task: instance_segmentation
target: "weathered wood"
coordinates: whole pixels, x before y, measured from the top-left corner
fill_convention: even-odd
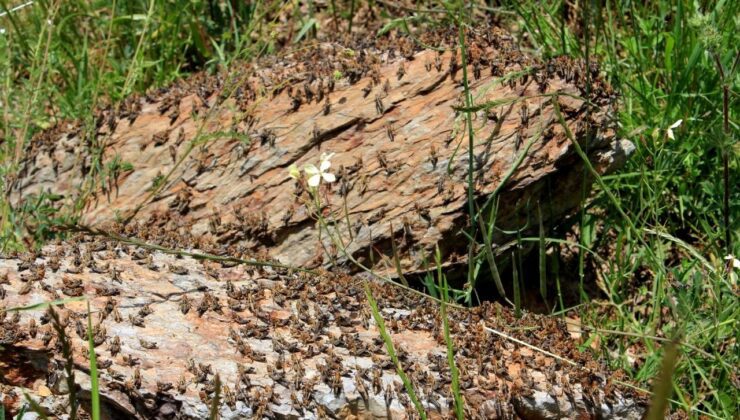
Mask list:
[[[46,246],[39,255],[26,254],[0,260],[1,307],[27,305],[81,294],[90,298],[97,356],[101,367],[102,407],[108,418],[206,418],[215,391],[214,379],[217,374],[222,384],[220,418],[359,418],[417,418],[382,341],[366,300],[362,279],[328,274],[293,274],[269,268],[258,270],[154,252],[115,242],[80,238],[75,241]],[[467,418],[580,419],[614,418],[639,419],[644,413],[644,400],[616,382],[619,376],[607,371],[587,353],[581,353],[561,320],[527,314],[517,321],[508,310],[494,303],[467,310],[450,310],[449,317]],[[450,375],[437,303],[386,285],[370,284],[403,365],[431,418],[451,417]],[[13,414],[24,401],[23,387],[56,417],[65,412],[66,395],[59,340],[43,310],[3,313],[0,324],[0,344],[5,348],[0,358],[0,398]],[[74,352],[75,372],[82,402],[89,398],[86,302],[77,300],[56,308]],[[485,328],[491,328],[555,354],[566,362],[493,334]]]
[[[445,262],[465,261],[467,210],[468,141],[464,113],[455,111],[463,105],[461,55],[453,53],[457,36],[438,32],[424,41],[448,49],[445,53],[420,49],[407,38],[378,39],[374,45],[323,44],[212,76],[199,75],[143,97],[132,97],[117,111],[99,112],[97,132],[89,136],[103,151],[100,165],[79,126],[62,124],[38,137],[31,145],[12,194],[15,203],[46,190],[63,195],[68,206],[78,199],[84,203],[81,222],[95,226],[116,220],[133,221],[128,231],[159,242],[175,234],[189,244],[230,244],[232,252],[263,252],[291,266],[316,266],[331,262],[324,249],[346,261],[324,233],[324,247],[318,245],[319,232],[304,203],[307,197],[288,176],[288,165],[317,164],[321,153],[335,153],[331,167],[339,182],[322,187],[323,214],[333,217],[349,253],[363,263],[385,273],[393,273],[391,240],[398,243],[401,267],[407,271],[419,270],[436,245],[440,244]],[[592,69],[589,101],[585,100],[587,79],[582,65],[563,58],[540,62],[519,52],[510,37],[495,29],[468,34],[470,63],[467,70],[474,101],[479,106],[473,114],[476,200],[480,206],[496,188],[501,188],[496,225],[504,229],[538,226],[536,208],[540,206],[546,227],[555,225],[579,206],[582,185],[589,187],[592,180],[552,110],[557,100],[570,128],[600,174],[621,166],[632,145],[616,138],[610,120],[613,95]],[[499,185],[523,152],[527,155],[504,186]],[[93,185],[87,175],[97,167],[103,170]],[[497,231],[493,245],[504,244],[509,239]],[[122,163],[132,164],[133,170],[122,170]],[[166,176],[161,189],[151,189]]]

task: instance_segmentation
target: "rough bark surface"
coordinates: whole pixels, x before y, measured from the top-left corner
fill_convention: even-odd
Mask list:
[[[393,273],[391,240],[397,242],[401,268],[406,271],[419,270],[435,245],[440,244],[445,262],[464,262],[466,238],[461,232],[467,224],[468,133],[465,127],[462,62],[459,54],[419,49],[411,40],[401,37],[344,47],[333,43],[320,45],[213,76],[199,75],[142,97],[132,96],[120,109],[100,111],[94,134],[64,123],[33,140],[11,196],[16,203],[45,191],[64,196],[62,203],[80,205],[82,224],[97,225],[118,220],[139,225],[138,233],[159,241],[171,233],[190,237],[189,243],[233,245],[231,251],[264,252],[288,265],[310,267],[346,260],[324,231],[324,246],[319,246],[319,234],[306,191],[287,175],[289,165],[318,164],[321,153],[334,153],[331,170],[339,180],[320,189],[323,213],[333,224],[349,254],[362,263],[384,273]],[[557,101],[569,128],[600,174],[621,166],[632,148],[630,143],[616,139],[610,120],[613,96],[596,71],[564,58],[540,62],[519,52],[509,36],[496,29],[468,34],[468,78],[476,107],[473,113],[475,198],[480,206],[494,190],[500,189],[496,226],[506,230],[538,225],[537,210],[540,206],[545,227],[558,224],[579,205],[582,187],[589,188],[592,180],[552,108]],[[456,33],[429,34],[426,43],[448,48],[456,44]],[[496,232],[492,244],[501,245],[509,239]]]
[[[96,352],[100,367],[104,418],[207,418],[216,390],[216,374],[221,384],[219,412],[222,418],[417,418],[388,354],[366,300],[363,279],[329,274],[290,273],[272,268],[254,268],[156,252],[117,242],[77,237],[75,241],[46,246],[41,253],[19,255],[0,260],[2,306],[20,306],[83,295],[89,297]],[[528,314],[519,319],[495,303],[472,309],[450,309],[449,317],[467,418],[580,419],[640,419],[644,413],[643,399],[613,381],[620,377],[607,371],[587,354],[578,351],[564,324],[556,319]],[[450,375],[437,303],[390,286],[368,283],[381,311],[403,368],[432,419],[451,417]],[[3,313],[0,331],[3,403],[14,414],[24,402],[24,389],[55,416],[66,412],[67,388],[61,355],[62,341],[53,328],[54,320],[45,309]],[[74,371],[83,407],[89,397],[86,301],[74,301],[55,308],[74,355]],[[491,333],[488,327],[570,360],[574,365]]]
[[[575,209],[592,180],[567,133],[571,133],[600,174],[621,166],[632,146],[616,138],[611,122],[613,95],[594,70],[561,57],[543,63],[521,53],[506,33],[491,28],[467,34],[469,65],[463,70],[455,31],[429,32],[420,40],[445,52],[420,49],[414,40],[398,36],[370,38],[343,45],[324,43],[213,75],[200,74],[143,96],[132,96],[117,108],[98,111],[93,130],[78,123],[61,123],[33,139],[11,187],[11,200],[16,205],[43,197],[86,224],[167,247],[310,268],[337,263],[352,271],[357,269],[318,227],[306,185],[287,177],[289,165],[317,164],[322,153],[333,153],[331,169],[338,181],[320,187],[321,214],[330,222],[332,234],[355,260],[383,274],[395,273],[394,247],[403,272],[417,271],[438,244],[446,265],[466,262],[468,143],[464,109],[463,74],[467,71],[475,106],[472,110],[474,197],[480,207],[498,190],[496,226],[502,231],[540,225],[533,215],[541,213],[544,226],[554,226]],[[219,388],[219,410],[222,418],[415,418],[414,410],[380,336],[365,295],[366,283],[377,300],[403,366],[431,418],[451,417],[450,374],[438,305],[417,293],[344,275],[252,266],[152,251],[122,242],[81,237],[45,247],[40,254],[11,255],[0,261],[0,307],[7,308],[75,296],[90,297],[106,415],[110,418],[205,418]],[[494,303],[449,312],[467,418],[642,418],[642,399],[618,385],[599,363],[577,350],[564,325],[555,319],[526,315],[520,319]],[[22,390],[27,389],[55,416],[65,412],[67,388],[60,356],[63,344],[44,310],[3,313],[0,323],[2,401],[16,411],[23,402]],[[56,308],[74,353],[74,369],[81,399],[89,397],[85,303],[77,300]],[[493,333],[499,331],[564,358],[560,359]],[[493,246],[503,245],[509,238],[495,232]],[[565,125],[556,116],[554,103],[561,109]]]

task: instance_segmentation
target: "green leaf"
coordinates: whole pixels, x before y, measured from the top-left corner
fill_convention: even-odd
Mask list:
[[[675,40],[671,34],[665,33],[665,42],[666,42],[664,54],[665,68],[668,73],[672,73],[673,71],[672,55],[675,44]]]
[[[305,36],[308,31],[315,27],[317,27],[317,22],[315,18],[311,18],[307,21],[306,21],[294,39],[293,43],[296,43],[300,41]]]
[[[15,311],[28,311],[40,309],[44,309],[50,306],[62,305],[69,302],[81,301],[87,299],[83,296],[79,297],[75,297],[46,302],[42,302],[25,306],[16,307],[12,307],[7,309],[8,312]]]

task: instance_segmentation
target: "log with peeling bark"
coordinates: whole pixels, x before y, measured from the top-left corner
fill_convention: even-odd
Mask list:
[[[396,243],[399,265],[406,272],[417,271],[439,243],[445,263],[465,263],[467,238],[462,232],[469,222],[467,191],[469,156],[463,83],[466,72],[472,96],[474,195],[478,207],[499,190],[494,247],[510,241],[501,231],[536,226],[539,206],[545,227],[554,227],[579,206],[582,186],[590,187],[592,179],[572,142],[577,141],[597,171],[603,174],[621,166],[633,147],[616,137],[612,120],[614,96],[596,70],[562,57],[543,62],[519,52],[512,38],[497,28],[468,33],[468,67],[463,69],[460,54],[455,52],[457,36],[447,31],[429,32],[421,41],[447,49],[443,52],[422,49],[410,39],[399,36],[357,41],[348,45],[324,43],[213,75],[200,74],[166,88],[130,98],[117,108],[99,111],[94,130],[65,122],[33,139],[10,193],[15,204],[47,192],[64,197],[54,205],[81,209],[81,224],[99,226],[121,221],[115,229],[172,246],[180,245],[170,238],[187,238],[183,243],[243,255],[267,255],[291,266],[314,267],[335,263],[356,271],[356,264],[348,264],[343,249],[358,262],[387,275],[395,273],[392,242]],[[289,165],[317,164],[322,153],[333,153],[331,169],[338,181],[320,187],[321,210],[335,233],[320,235],[307,191],[287,175]],[[566,126],[553,110],[557,103]]]
[[[79,296],[89,298],[93,339],[100,371],[103,418],[208,418],[220,382],[217,407],[221,418],[418,418],[380,335],[365,294],[366,283],[376,299],[401,363],[430,418],[452,417],[451,377],[437,303],[386,284],[375,284],[356,277],[323,273],[298,273],[267,267],[254,267],[153,251],[125,243],[80,236],[73,240],[45,246],[40,253],[14,255],[0,260],[1,302],[6,309]],[[614,418],[638,419],[643,417],[645,399],[619,383],[619,377],[581,351],[561,320],[529,314],[516,320],[509,310],[493,303],[470,309],[449,309],[450,328],[467,418],[580,419]],[[69,301],[54,310],[66,338],[57,335],[48,309],[3,312],[0,324],[0,398],[11,416],[19,411],[28,392],[54,418],[68,412],[68,386],[61,349],[66,341],[72,350],[77,399],[87,411],[90,395],[86,301]]]

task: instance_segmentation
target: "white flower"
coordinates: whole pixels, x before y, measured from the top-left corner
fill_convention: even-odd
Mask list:
[[[6,34],[4,33],[6,32],[5,28],[0,28],[0,35]]]
[[[325,182],[330,183],[334,182],[336,178],[334,174],[327,172],[331,165],[330,159],[333,157],[334,153],[330,153],[328,154],[322,154],[320,158],[320,163],[318,169],[314,164],[309,164],[304,167],[304,171],[308,177],[308,186],[314,188],[319,187],[322,177]]]
[[[675,140],[673,129],[674,129],[678,127],[682,124],[682,119],[680,119],[675,122],[667,129],[666,133],[668,138],[672,140]]]
[[[740,260],[735,257],[735,256],[731,254],[726,256],[725,257],[724,259],[731,262],[732,267],[735,269],[740,269]]]

